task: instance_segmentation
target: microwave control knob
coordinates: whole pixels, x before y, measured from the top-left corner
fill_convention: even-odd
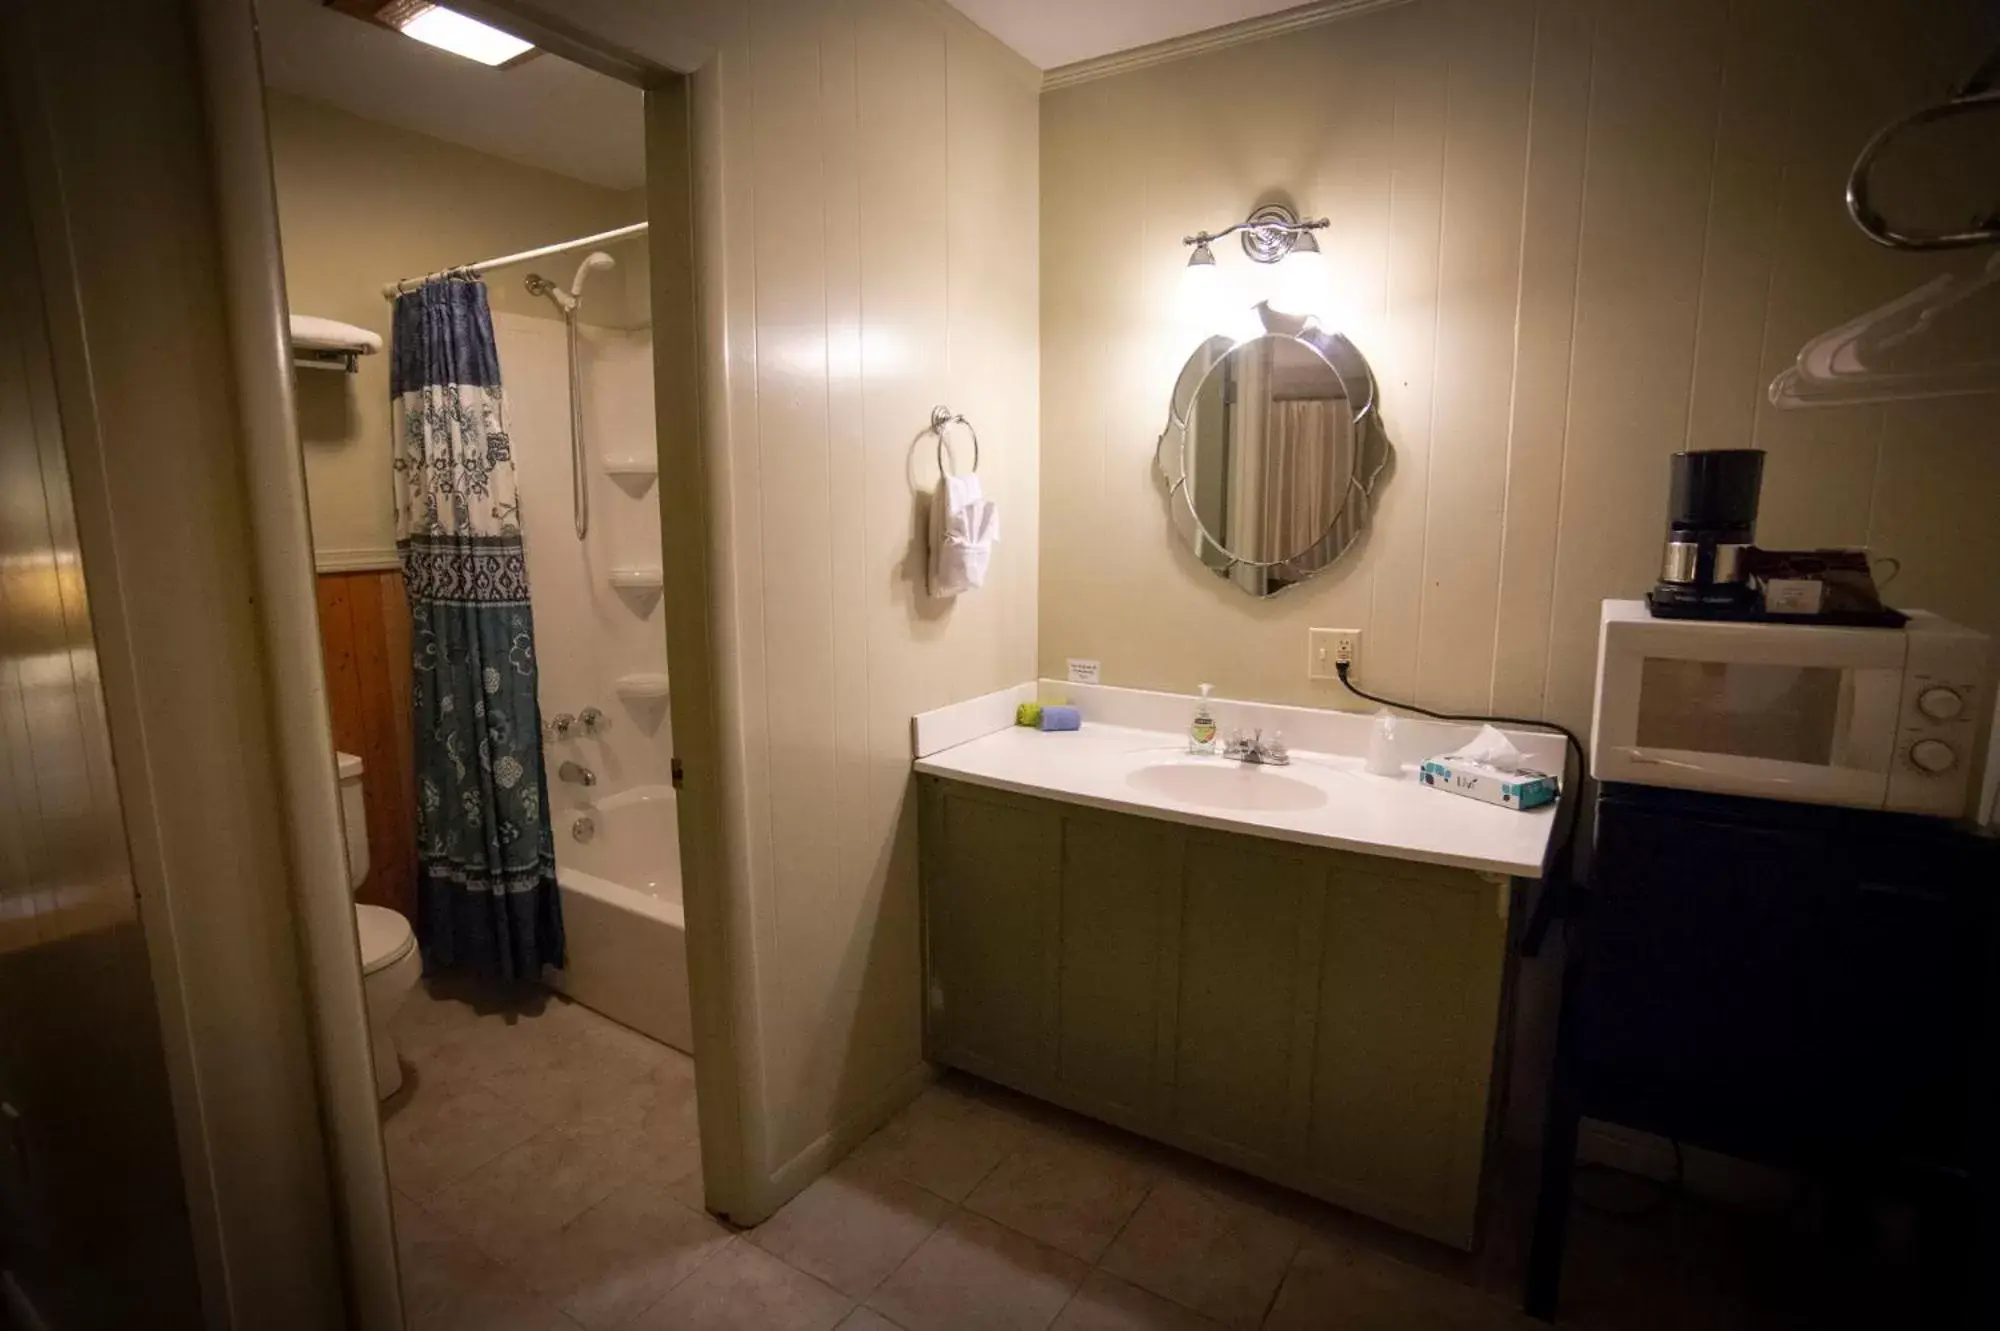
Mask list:
[[[1957,762],[1957,753],[1947,742],[1934,739],[1925,739],[1914,744],[1909,751],[1910,760],[1918,768],[1926,773],[1937,774],[1950,770]]]
[[[1946,687],[1932,687],[1922,691],[1917,698],[1917,708],[1927,718],[1938,721],[1947,721],[1957,718],[1964,709],[1964,700],[1958,692]]]

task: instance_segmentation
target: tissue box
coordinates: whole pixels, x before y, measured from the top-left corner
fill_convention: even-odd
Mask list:
[[[1423,784],[1482,801],[1520,810],[1531,809],[1555,800],[1558,793],[1557,778],[1534,772],[1505,770],[1465,758],[1450,755],[1426,760],[1419,771]]]

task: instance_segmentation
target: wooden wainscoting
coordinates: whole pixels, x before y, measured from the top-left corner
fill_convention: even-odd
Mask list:
[[[410,687],[411,622],[400,571],[392,569],[321,573],[317,579],[318,604],[335,748],[363,758],[371,870],[357,897],[363,902],[391,907],[414,919],[415,836]]]

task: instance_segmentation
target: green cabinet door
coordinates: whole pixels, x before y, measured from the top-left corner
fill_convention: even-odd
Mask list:
[[[1500,887],[1467,872],[1400,873],[1392,862],[1340,855],[1328,875],[1307,1166],[1351,1206],[1465,1246],[1471,1245],[1488,1123],[1488,1094],[1498,1032],[1507,942]]]
[[[1311,1034],[1313,973],[1318,963],[1319,936],[1305,924],[1318,920],[1323,869],[1312,852],[1294,853],[1274,843],[1204,834],[1190,838],[1182,884],[1178,1008],[1173,1092],[1176,1124],[1182,1132],[1256,1168],[1281,1168],[1296,1159]]]
[[[1151,1117],[1157,1113],[1171,1042],[1178,889],[1185,838],[1177,826],[1135,818],[1078,812],[1064,819],[1060,884],[1058,1075],[1069,1094],[1105,1116],[1128,1122]]]
[[[1022,1084],[1047,1078],[1052,1072],[1057,883],[1063,824],[1056,807],[942,783],[927,783],[920,812],[927,940],[928,1041],[934,1058],[992,1078]]]

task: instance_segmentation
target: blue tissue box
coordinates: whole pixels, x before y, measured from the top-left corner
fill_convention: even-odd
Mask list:
[[[1531,809],[1554,801],[1558,794],[1558,782],[1554,777],[1539,773],[1523,771],[1507,771],[1464,759],[1433,758],[1423,762],[1419,775],[1425,785],[1486,802],[1520,810]]]

